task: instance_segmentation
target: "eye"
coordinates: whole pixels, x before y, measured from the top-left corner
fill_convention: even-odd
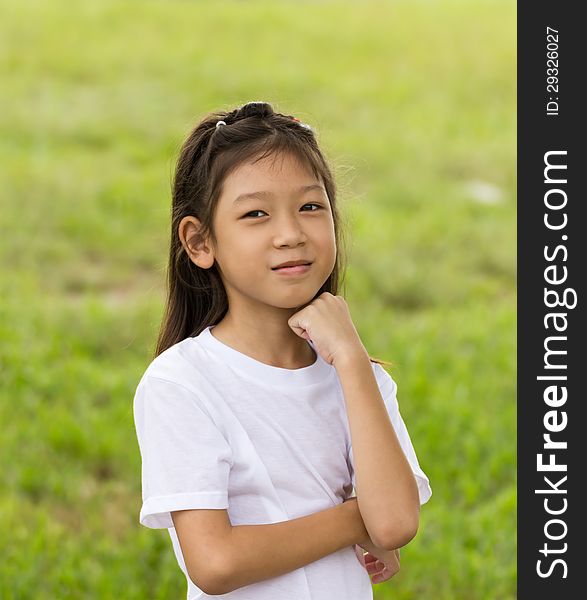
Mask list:
[[[265,212],[261,210],[256,210],[254,211],[250,211],[250,212],[243,215],[243,218],[247,217],[252,214],[260,212]]]
[[[305,211],[306,212],[315,212],[323,208],[322,205],[314,203],[308,203],[302,206],[302,208],[306,206],[315,206],[316,208],[315,210]],[[263,213],[266,211],[258,210],[248,212],[241,218],[245,218],[250,217],[256,213]]]

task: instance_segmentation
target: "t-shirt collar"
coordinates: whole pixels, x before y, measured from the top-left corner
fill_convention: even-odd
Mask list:
[[[214,326],[207,326],[199,335],[192,338],[198,344],[222,359],[225,363],[249,376],[270,384],[301,387],[323,382],[332,375],[335,370],[316,351],[313,343],[308,341],[316,353],[316,361],[311,365],[297,369],[287,369],[270,365],[259,361],[233,348],[222,342],[211,333]]]

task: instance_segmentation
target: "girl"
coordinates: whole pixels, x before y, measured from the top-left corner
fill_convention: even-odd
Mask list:
[[[390,578],[399,568],[399,549],[417,533],[420,506],[432,495],[428,479],[421,469],[398,408],[395,383],[378,361],[370,358],[355,329],[345,300],[337,292],[341,274],[340,233],[335,184],[311,127],[290,116],[275,112],[269,103],[252,102],[234,110],[209,114],[194,128],[181,149],[174,180],[167,305],[155,356],[138,384],[134,399],[134,418],[142,460],[142,504],[139,520],[146,527],[168,529],[179,565],[187,579],[189,600],[222,596],[228,600],[372,600],[372,585]]]

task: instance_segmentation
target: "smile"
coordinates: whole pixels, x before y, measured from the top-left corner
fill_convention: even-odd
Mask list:
[[[299,275],[303,274],[309,271],[312,265],[297,265],[295,266],[283,267],[272,270],[277,273],[284,276]]]

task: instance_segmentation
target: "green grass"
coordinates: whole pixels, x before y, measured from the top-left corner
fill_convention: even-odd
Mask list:
[[[1,254],[4,275],[0,281],[1,472],[0,479],[0,596],[7,599],[50,598],[182,598],[186,590],[166,533],[140,527],[140,459],[132,417],[132,395],[153,350],[162,309],[172,167],[180,142],[203,113],[262,98],[312,124],[337,174],[340,197],[352,241],[345,293],[360,335],[372,355],[394,361],[400,406],[422,465],[431,480],[434,496],[422,509],[420,532],[402,552],[402,571],[390,581],[374,587],[376,599],[499,600],[516,598],[516,401],[515,4],[510,2],[221,2],[10,1],[3,4],[0,43],[0,74],[5,100],[0,116]]]

